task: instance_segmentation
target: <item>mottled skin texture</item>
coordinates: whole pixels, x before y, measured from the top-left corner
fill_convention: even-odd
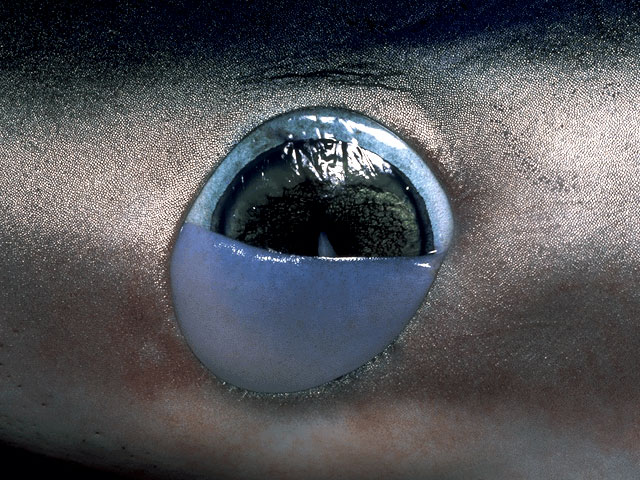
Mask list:
[[[66,7],[10,12],[3,19],[0,83],[0,440],[102,468],[152,477],[216,478],[633,479],[640,477],[640,313],[638,236],[640,232],[640,38],[636,4],[584,3],[463,4],[395,2],[366,9],[320,2],[307,5],[187,7],[102,7],[86,12]],[[212,168],[249,130],[277,113],[313,105],[344,107],[369,115],[400,134],[424,155],[450,195],[456,223],[455,240],[427,299],[405,332],[380,358],[353,374],[311,392],[277,396],[250,394],[221,384],[196,361],[176,326],[168,283],[168,259],[182,218]]]

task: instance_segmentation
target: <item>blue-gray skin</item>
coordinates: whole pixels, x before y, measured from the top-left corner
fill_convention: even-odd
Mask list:
[[[115,11],[47,8],[3,14],[0,84],[0,207],[0,439],[29,449],[107,469],[155,476],[236,478],[633,479],[640,477],[640,313],[638,236],[640,232],[640,39],[637,6],[587,3],[458,4],[393,1],[390,6],[321,3],[203,7],[117,7]],[[256,395],[220,384],[194,357],[177,328],[170,299],[167,262],[186,210],[213,167],[249,130],[278,113],[315,104],[349,108],[376,119],[404,137],[433,167],[450,197],[456,224],[455,239],[425,302],[400,338],[381,357],[353,374],[311,392],[291,395]]]

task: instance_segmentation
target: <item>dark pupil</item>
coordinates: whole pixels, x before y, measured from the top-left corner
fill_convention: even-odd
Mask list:
[[[284,253],[311,256],[333,254],[337,256],[376,257],[424,255],[433,249],[432,232],[424,204],[406,178],[394,167],[373,153],[346,142],[322,139],[287,142],[260,155],[237,175],[217,205],[212,218],[212,230],[251,245]]]

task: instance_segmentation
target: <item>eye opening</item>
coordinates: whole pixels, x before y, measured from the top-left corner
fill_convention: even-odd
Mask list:
[[[372,119],[348,110],[322,107],[297,110],[272,118],[253,130],[239,142],[216,168],[191,207],[174,246],[170,269],[175,312],[180,328],[193,352],[219,380],[248,391],[276,394],[315,390],[362,367],[375,358],[390,345],[418,309],[435,276],[451,239],[453,224],[448,200],[437,180],[423,160],[395,134]],[[268,251],[238,242],[212,231],[211,222],[216,205],[239,172],[262,152],[298,138],[350,142],[371,151],[399,169],[409,180],[424,200],[433,228],[434,252],[424,256],[372,258],[328,258],[291,255]]]
[[[353,144],[332,139],[312,140],[306,139],[288,141],[259,155],[241,169],[220,199],[213,213],[211,230],[247,244],[281,253],[325,257],[361,257],[365,258],[425,255],[434,251],[431,224],[423,201],[406,177],[395,167],[374,153]]]
[[[213,172],[191,207],[185,221],[210,229],[214,212],[227,188],[247,165],[260,155],[289,141],[301,138],[315,140],[328,139],[351,143],[376,154],[399,170],[408,180],[424,202],[431,225],[434,251],[441,252],[448,250],[453,233],[452,213],[445,193],[437,179],[423,159],[400,138],[378,122],[358,113],[341,108],[311,107],[280,114],[255,128],[236,145]]]

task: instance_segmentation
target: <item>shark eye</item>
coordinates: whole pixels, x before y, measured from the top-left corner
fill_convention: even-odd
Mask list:
[[[452,236],[452,217],[446,195],[424,161],[398,136],[373,120],[350,111],[319,108],[296,111],[270,119],[246,136],[219,164],[195,200],[180,231],[171,258],[171,279],[177,320],[190,347],[203,364],[220,379],[247,390],[276,393],[303,390],[331,381],[361,366],[383,350],[399,334],[421,304],[442,261]]]

